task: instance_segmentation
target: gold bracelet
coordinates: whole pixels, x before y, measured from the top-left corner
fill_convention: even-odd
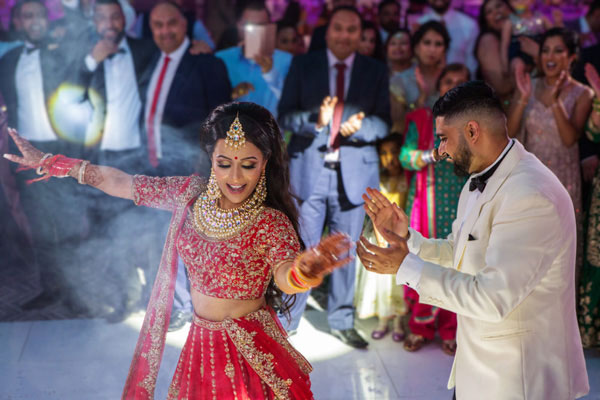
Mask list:
[[[90,164],[90,161],[84,160],[80,165],[78,173],[78,183],[81,184],[85,184],[84,177],[85,179],[85,170],[88,164]]]

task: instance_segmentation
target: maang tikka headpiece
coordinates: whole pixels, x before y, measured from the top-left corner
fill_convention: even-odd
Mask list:
[[[226,134],[227,134],[225,141],[226,145],[231,147],[235,150],[239,149],[239,148],[243,147],[246,141],[245,137],[245,133],[241,124],[239,120],[239,113],[238,111],[234,120]]]

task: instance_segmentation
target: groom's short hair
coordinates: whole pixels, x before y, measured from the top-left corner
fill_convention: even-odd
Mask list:
[[[483,116],[493,119],[504,120],[505,116],[502,106],[492,87],[482,81],[469,81],[450,90],[443,96],[437,100],[433,108],[433,113],[434,117],[443,117],[446,121],[458,118],[476,119]]]

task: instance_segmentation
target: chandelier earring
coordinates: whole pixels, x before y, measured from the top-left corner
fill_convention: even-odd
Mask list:
[[[255,197],[257,204],[261,204],[266,200],[267,194],[266,177],[265,170],[263,170],[261,174],[261,176],[255,190]]]
[[[218,186],[213,168],[211,168],[211,173],[207,186],[207,197],[211,200],[216,200],[220,198],[222,194],[220,189]]]

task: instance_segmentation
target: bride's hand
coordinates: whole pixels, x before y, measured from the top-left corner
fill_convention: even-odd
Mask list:
[[[44,155],[44,153],[32,146],[30,142],[23,138],[19,136],[16,130],[9,128],[8,132],[20,151],[22,156],[15,155],[11,154],[4,154],[4,158],[16,163],[20,164],[25,167],[36,168],[39,164]]]
[[[302,254],[296,267],[308,278],[313,278],[320,281],[325,275],[338,268],[350,262],[353,258],[348,254],[353,245],[353,243],[347,235],[340,233],[336,233],[324,239],[315,247],[306,251]]]

